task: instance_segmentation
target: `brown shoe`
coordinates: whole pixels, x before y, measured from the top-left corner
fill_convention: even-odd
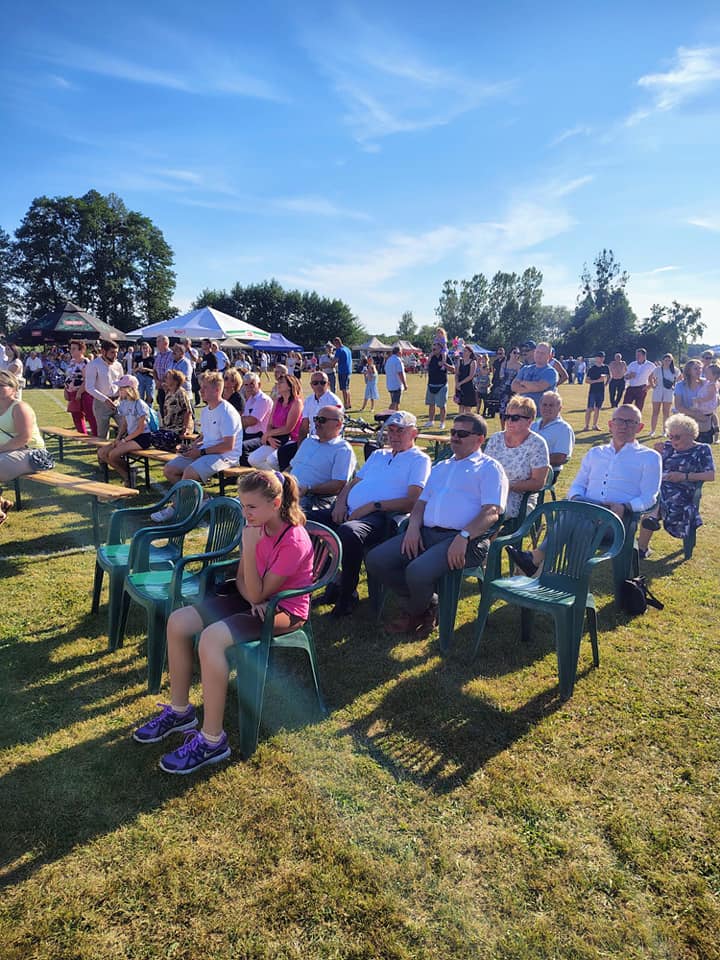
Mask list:
[[[385,626],[385,630],[389,633],[394,634],[402,634],[410,632],[415,627],[411,625],[416,618],[407,611],[403,612],[396,618]]]
[[[424,639],[430,636],[433,632],[439,621],[438,604],[431,604],[423,613],[419,615],[420,621],[415,629],[414,636],[418,639]]]

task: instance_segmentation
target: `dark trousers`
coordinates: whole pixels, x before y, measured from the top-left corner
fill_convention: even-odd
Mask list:
[[[421,533],[424,550],[413,560],[400,551],[405,534],[400,534],[372,549],[366,559],[366,567],[369,574],[404,599],[406,608],[411,614],[416,615],[426,610],[432,602],[439,579],[450,570],[447,555],[451,541],[457,536],[458,530],[422,526]],[[465,567],[478,567],[485,561],[489,545],[488,538],[476,538],[468,542]]]
[[[298,443],[290,441],[282,445],[277,451],[279,470],[283,473],[289,466],[291,461],[295,455],[298,449]]]
[[[642,386],[628,386],[626,389],[624,401],[625,404],[634,404],[642,412],[648,388],[646,384]]]
[[[611,378],[609,382],[609,398],[611,407],[615,408],[620,404],[625,388],[625,382],[624,378],[615,379]]]
[[[157,401],[160,418],[162,418],[164,414],[165,390],[159,386],[157,393]]]
[[[331,509],[310,511],[308,518],[326,525],[336,532],[342,544],[342,571],[339,587],[340,593],[339,602],[349,601],[357,587],[365,551],[383,541],[390,533],[397,529],[390,514],[380,511],[375,511],[358,520],[346,521],[338,526],[333,522]]]

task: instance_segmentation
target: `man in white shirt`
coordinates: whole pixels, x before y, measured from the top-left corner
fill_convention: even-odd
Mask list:
[[[191,446],[164,466],[165,477],[173,484],[181,479],[191,479],[204,483],[222,469],[237,465],[242,452],[243,430],[240,415],[228,402],[222,399],[223,377],[217,370],[203,375],[200,384],[201,395],[206,405],[201,411],[201,433]]]
[[[301,418],[300,428],[297,443],[288,443],[283,445],[278,452],[278,464],[281,471],[285,470],[306,438],[319,436],[314,425],[314,419],[322,407],[331,406],[338,408],[344,415],[344,407],[342,401],[330,390],[328,377],[325,373],[317,371],[311,375],[310,381],[312,392],[304,402]]]
[[[385,363],[386,386],[391,398],[389,409],[398,411],[402,392],[408,388],[404,367],[400,354],[400,347],[396,345]]]
[[[261,445],[263,436],[267,428],[273,405],[272,398],[261,390],[259,375],[253,371],[244,375],[243,380],[243,394],[245,401],[245,406],[242,418],[243,434],[243,452],[240,460],[241,464],[247,466],[247,455]]]
[[[414,445],[417,432],[416,416],[404,411],[397,411],[388,418],[386,425],[389,448],[375,451],[352,480],[347,483],[338,495],[333,509],[313,511],[312,518],[335,529],[341,541],[343,549],[342,574],[338,583],[328,586],[322,598],[327,602],[337,600],[333,612],[333,616],[345,616],[351,613],[358,601],[356,589],[365,550],[384,540],[394,525],[394,515],[409,513],[425,485],[430,472],[430,461],[427,455]]]
[[[115,415],[117,398],[119,394],[117,383],[124,375],[122,364],[117,360],[118,345],[110,341],[102,341],[100,355],[88,363],[85,370],[85,390],[93,399],[93,413],[97,427],[97,436],[102,439],[108,439],[110,421]]]
[[[450,432],[454,456],[435,465],[425,486],[413,508],[406,532],[378,545],[367,554],[366,563],[368,574],[385,584],[403,599],[404,613],[387,627],[391,633],[407,633],[419,638],[429,635],[437,620],[437,599],[434,592],[438,579],[451,570],[479,566],[485,561],[489,544],[487,532],[503,513],[507,499],[509,484],[502,465],[481,452],[481,446],[487,434],[487,427],[483,418],[474,413],[464,413],[457,416]]]
[[[216,341],[212,341],[211,347],[212,351],[215,356],[217,365],[217,370],[221,372],[225,370],[229,363],[229,359],[226,353],[220,349],[219,345]]]
[[[643,348],[638,348],[636,352],[636,360],[628,364],[625,380],[627,384],[623,400],[624,404],[633,404],[642,412],[649,385],[648,381],[655,368],[655,364],[647,359],[647,351]]]
[[[24,373],[29,387],[37,387],[41,386],[43,366],[42,359],[35,351],[31,351],[29,356],[25,362],[25,366]]]
[[[542,396],[539,407],[540,417],[534,421],[531,430],[545,439],[548,447],[550,458],[550,465],[554,468],[559,468],[567,462],[572,454],[575,442],[575,436],[571,425],[564,420],[561,415],[562,405],[562,398],[558,391],[546,391]]]
[[[659,453],[639,443],[636,438],[643,428],[639,409],[631,404],[623,404],[613,410],[609,428],[612,439],[609,444],[593,447],[584,456],[579,471],[568,492],[568,499],[586,501],[607,507],[623,521],[629,520],[632,514],[646,511],[654,504],[659,494],[662,475],[662,461]],[[521,551],[512,546],[506,549],[517,566],[528,576],[533,576],[545,556],[542,545],[535,551]]]
[[[301,508],[306,511],[332,508],[336,497],[351,478],[356,468],[356,458],[351,446],[340,435],[344,419],[342,411],[335,404],[320,408],[314,417],[313,432],[299,448],[290,465],[292,474],[298,482]]]

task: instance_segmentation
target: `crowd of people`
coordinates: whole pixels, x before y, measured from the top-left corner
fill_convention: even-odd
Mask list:
[[[359,466],[343,430],[350,403],[350,352],[338,337],[310,369],[310,395],[303,396],[301,375],[292,358],[274,365],[244,355],[233,361],[209,340],[198,351],[188,342],[143,344],[119,361],[117,344],[105,342],[91,358],[84,342],[72,342],[62,378],[69,411],[78,430],[107,438],[111,420],[117,420],[117,436],[98,450],[98,457],[127,481],[127,454],[154,446],[177,452],[163,467],[169,483],[185,478],[205,483],[219,470],[242,463],[251,469],[238,482],[245,519],[242,554],[231,596],[209,596],[204,604],[175,611],[166,625],[172,702],[134,732],[136,741],[154,744],[179,731],[188,734],[185,744],[161,758],[162,770],[182,774],[225,759],[230,753],[222,722],[227,682],[226,647],[256,634],[270,597],[283,589],[310,583],[313,549],[303,524],[309,517],[335,530],[343,548],[341,568],[318,602],[332,605],[332,618],[350,617],[359,603],[358,584],[364,562],[369,575],[399,596],[401,613],[385,626],[390,633],[422,639],[437,624],[437,582],[447,571],[483,564],[497,520],[517,518],[523,500],[531,510],[537,493],[569,463],[576,441],[574,430],[562,416],[563,398],[558,387],[572,376],[547,343],[529,341],[487,360],[464,345],[453,358],[443,331],[438,330],[427,365],[428,424],[445,425],[451,376],[458,409],[448,434],[451,456],[434,464],[416,442],[420,431],[416,415],[400,407],[407,382],[399,350],[387,357],[384,369],[391,403],[385,425],[386,441]],[[715,479],[711,444],[717,433],[719,365],[710,351],[680,367],[669,353],[653,364],[641,347],[629,364],[617,353],[609,365],[599,350],[581,374],[589,387],[584,430],[600,429],[599,412],[610,403],[609,441],[587,449],[566,496],[606,506],[626,524],[632,516],[643,515],[638,546],[645,557],[653,534],[662,524],[672,537],[682,537],[701,523],[695,485]],[[0,375],[0,483],[30,470],[43,444],[33,409],[19,398],[20,380],[7,366],[15,359],[6,352]],[[309,600],[305,596],[279,606],[273,628],[278,635],[294,630],[309,617]],[[204,702],[203,726],[189,700],[193,638],[198,634]],[[527,576],[536,576],[543,563],[543,544],[531,552],[508,547],[514,565]],[[666,439],[652,447],[639,443],[647,394],[651,394],[651,438],[661,423]],[[366,403],[377,401],[377,369],[371,359],[365,366]],[[502,428],[489,436],[481,405],[488,417],[499,416]],[[172,504],[152,518],[162,522],[175,516]],[[0,523],[9,506],[0,494]],[[581,376],[575,360],[572,375]]]

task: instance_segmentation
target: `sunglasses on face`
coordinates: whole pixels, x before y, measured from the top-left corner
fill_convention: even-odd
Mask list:
[[[326,382],[325,380],[312,380],[310,381],[312,386],[319,385],[324,386]]]
[[[639,421],[633,418],[624,418],[614,417],[611,422],[621,424],[627,427],[632,427],[630,426],[639,427],[640,424]]]
[[[678,441],[682,439],[683,439],[683,435],[679,434],[666,434],[667,438],[672,441]]]
[[[326,423],[342,423],[343,421],[339,418],[329,418],[322,416],[315,416],[313,419],[315,424],[322,425]]]
[[[450,437],[455,437],[459,439],[464,439],[470,436],[475,435],[474,431],[459,429],[450,429]]]
[[[517,422],[521,420],[528,420],[532,419],[530,416],[517,414],[506,415],[506,420],[513,422]]]
[[[518,355],[520,351],[518,350],[512,350],[511,353],[511,355]]]

